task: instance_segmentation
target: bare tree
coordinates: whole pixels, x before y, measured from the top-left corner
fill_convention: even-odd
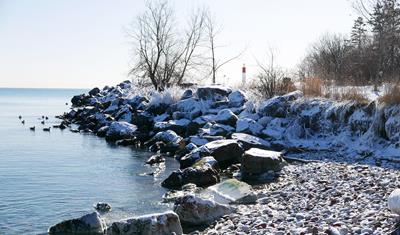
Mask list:
[[[209,48],[211,55],[210,59],[211,61],[211,72],[210,72],[212,79],[212,83],[215,84],[216,82],[216,75],[218,71],[221,67],[234,60],[237,59],[243,54],[244,50],[236,55],[228,59],[222,60],[218,60],[216,57],[216,49],[222,46],[216,45],[216,39],[222,28],[217,22],[215,16],[209,11],[208,10],[205,19],[205,26],[209,43],[208,49]]]
[[[189,69],[195,65],[192,61],[194,57],[195,51],[198,47],[203,35],[205,12],[199,9],[191,18],[187,28],[183,34],[177,27],[173,9],[169,6],[167,1],[146,2],[146,11],[137,18],[136,24],[131,35],[134,40],[136,63],[134,67],[130,70],[130,74],[134,74],[140,77],[149,79],[156,90],[163,90],[168,86],[182,83],[186,73]]]
[[[256,59],[258,66],[261,70],[257,76],[258,81],[252,86],[257,90],[259,94],[266,98],[270,98],[276,95],[281,95],[290,92],[296,89],[293,83],[290,78],[286,76],[285,72],[280,68],[275,65],[275,54],[271,48],[267,54],[267,63],[262,63]]]

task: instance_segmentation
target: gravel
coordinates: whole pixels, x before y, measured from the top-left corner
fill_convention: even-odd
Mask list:
[[[314,162],[306,164],[291,164],[283,168],[279,178],[274,182],[262,185],[254,186],[255,192],[259,199],[256,205],[238,205],[236,213],[225,216],[203,231],[193,233],[202,234],[328,234],[388,234],[393,230],[398,218],[387,209],[387,198],[394,189],[400,187],[399,179],[400,175],[397,170],[365,165],[324,162]]]

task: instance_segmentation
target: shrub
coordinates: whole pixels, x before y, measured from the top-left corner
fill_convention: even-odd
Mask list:
[[[353,87],[353,88],[347,90],[340,94],[340,100],[349,100],[354,101],[361,104],[367,104],[369,101],[367,97],[365,97],[365,95],[361,93],[358,89]]]
[[[323,83],[322,79],[315,77],[311,77],[309,78],[305,78],[303,82],[302,89],[304,95],[310,97],[321,97],[323,93],[322,94],[322,89]]]
[[[381,102],[389,105],[394,104],[400,104],[400,85],[397,83],[393,84],[386,84],[384,91],[384,95],[378,99]]]

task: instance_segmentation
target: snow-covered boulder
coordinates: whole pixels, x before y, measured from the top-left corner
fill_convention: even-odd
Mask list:
[[[179,113],[180,118],[186,118],[192,120],[200,116],[202,112],[203,107],[203,103],[194,98],[189,98],[187,99],[181,100],[174,104],[170,106],[169,111],[171,113],[175,114],[177,117]]]
[[[220,124],[216,123],[216,124],[207,123],[207,124],[202,127],[204,128],[199,129],[200,134],[214,136],[226,136],[235,131],[235,128],[232,127],[228,125]]]
[[[109,140],[113,141],[121,139],[132,138],[137,129],[138,128],[134,125],[126,122],[119,122],[113,121],[115,122],[112,122],[107,131],[106,135],[106,139]]]
[[[131,106],[127,104],[119,108],[118,112],[115,115],[115,119],[118,121],[122,121],[126,122],[131,123],[132,119],[132,113]]]
[[[248,176],[257,175],[265,173],[269,171],[279,171],[283,167],[284,163],[281,152],[270,151],[256,148],[252,148],[246,151],[243,156],[241,164],[241,170],[243,175]]]
[[[207,143],[207,144],[203,146],[208,149],[210,153],[210,155],[214,157],[219,163],[230,163],[239,162],[241,158],[243,153],[243,149],[239,143],[235,140],[229,139],[231,140],[218,140]]]
[[[286,117],[286,116],[288,112],[289,104],[290,106],[289,101],[293,101],[303,96],[302,92],[300,91],[295,91],[282,96],[277,96],[267,100],[263,102],[260,106],[257,112],[263,116],[282,117]]]
[[[173,131],[172,130],[169,130],[165,131],[159,132],[152,138],[157,141],[161,141],[165,143],[166,144],[178,145],[181,142],[182,138]]]
[[[154,130],[159,131],[161,131],[172,130],[180,135],[184,136],[187,130],[187,126],[192,122],[190,120],[186,119],[180,119],[178,120],[171,120],[163,122],[156,122],[154,125]]]
[[[217,183],[220,181],[218,173],[210,164],[206,163],[195,167],[189,167],[183,170],[174,171],[160,184],[164,187],[172,189],[180,188],[182,186],[189,183],[192,183],[199,187],[203,187],[212,185]]]
[[[390,195],[389,194],[388,201],[388,207],[392,212],[397,214],[400,215],[400,189],[394,189]]]
[[[186,89],[188,90],[185,90],[180,99],[183,100],[188,99],[193,97],[193,91],[190,89]]]
[[[226,100],[228,95],[232,92],[230,88],[225,87],[218,85],[208,85],[210,86],[206,86],[198,87],[196,93],[196,94],[199,99],[206,100],[217,101]]]
[[[51,235],[55,235],[76,234],[91,234],[98,235],[103,234],[106,228],[106,224],[104,220],[100,218],[98,212],[93,212],[93,213],[85,215],[79,218],[75,219],[66,220],[53,226],[49,228],[48,233]]]
[[[144,110],[146,106],[146,105],[149,101],[145,96],[137,95],[132,98],[127,100],[127,103],[133,108],[137,110],[140,109],[140,110]]]
[[[271,148],[271,144],[267,141],[258,137],[243,133],[233,133],[232,135],[232,139],[237,140],[242,146],[245,151],[250,149],[251,148],[269,149]]]
[[[397,106],[390,106],[392,107],[386,109],[385,112],[386,119],[387,119],[385,123],[385,131],[387,136],[390,140],[399,141],[400,125],[400,105],[395,105]],[[397,137],[397,139],[394,138]]]
[[[258,123],[254,120],[249,118],[241,118],[237,120],[236,125],[236,132],[249,133],[247,134],[259,135],[262,131],[264,127]]]
[[[147,235],[164,234],[162,235],[173,234],[179,235],[183,234],[180,220],[177,214],[171,211],[162,213],[145,215],[138,217],[131,218],[112,223],[110,227],[107,230],[107,235],[132,235],[136,234]]]
[[[228,96],[229,104],[232,107],[239,107],[244,105],[248,100],[248,99],[245,93],[239,90],[235,91],[234,91]]]
[[[227,180],[207,188],[207,192],[210,192],[211,195],[213,195],[215,201],[225,204],[232,203],[241,203],[245,202],[246,204],[250,203],[254,203],[257,199],[257,197],[252,190],[251,186],[244,182],[240,181],[236,179],[227,179]]]
[[[219,123],[228,125],[233,126],[235,126],[238,119],[238,117],[229,109],[223,109],[219,111],[215,119],[215,121]]]
[[[234,208],[226,205],[220,204],[208,199],[204,199],[193,195],[188,195],[181,198],[176,201],[174,206],[174,210],[179,216],[181,222],[190,225],[202,225],[209,224],[213,222],[217,219],[223,216],[235,212]]]

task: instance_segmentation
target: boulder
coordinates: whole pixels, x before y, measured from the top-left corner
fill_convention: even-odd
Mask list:
[[[202,158],[201,158],[194,163],[192,167],[196,168],[201,167],[202,167],[206,164],[208,164],[213,168],[216,170],[220,169],[219,168],[218,163],[215,159],[215,158],[211,156],[207,156]]]
[[[82,95],[76,95],[72,97],[71,102],[73,106],[79,107],[85,105],[87,102],[88,97],[84,94],[80,94]]]
[[[196,92],[197,97],[202,100],[206,100],[217,101],[226,100],[228,95],[231,93],[231,89],[218,85],[208,85],[210,86],[206,86],[198,87],[198,88]]]
[[[267,141],[258,137],[251,135],[243,133],[233,133],[231,137],[233,139],[238,141],[241,145],[245,151],[251,149],[251,148],[255,148],[266,149],[266,150],[271,149],[271,144]]]
[[[177,189],[186,184],[192,183],[199,187],[209,186],[215,184],[219,182],[219,175],[217,171],[213,167],[207,163],[206,163],[201,166],[195,167],[190,167],[183,170],[173,171],[161,184],[164,188]]]
[[[163,155],[161,154],[157,154],[152,156],[146,161],[146,164],[153,165],[153,164],[165,162],[165,159]]]
[[[190,89],[186,89],[188,90],[185,90],[180,99],[181,100],[183,100],[188,99],[193,97],[193,91]]]
[[[259,175],[265,173],[269,171],[278,171],[282,168],[285,163],[282,157],[282,153],[280,152],[270,151],[257,148],[252,148],[245,152],[242,159],[241,166],[242,175],[246,176]]]
[[[174,207],[174,211],[178,214],[182,224],[193,225],[205,225],[210,224],[219,218],[223,216],[235,212],[234,208],[226,205],[220,204],[208,199],[204,199],[191,194],[178,199],[175,203]]]
[[[100,215],[96,212],[85,215],[79,218],[75,219],[66,220],[53,226],[49,228],[48,233],[51,235],[63,235],[67,234],[76,235],[87,235],[91,234],[96,235],[104,234],[106,227],[105,221],[98,216]]]
[[[180,119],[178,120],[171,120],[164,122],[156,122],[154,125],[154,129],[158,131],[162,131],[171,130],[182,136],[187,132],[187,127],[191,122],[190,120],[186,119]]]
[[[182,118],[186,118],[192,120],[200,116],[202,112],[201,111],[203,107],[202,103],[197,100],[197,99],[193,98],[189,98],[187,99],[181,100],[174,104],[170,106],[169,113],[173,113],[176,120],[177,119]]]
[[[160,141],[166,144],[167,145],[175,146],[177,147],[182,140],[182,138],[173,131],[171,130],[166,130],[168,131],[163,131],[159,132],[148,141],[144,144],[147,146],[153,145],[155,143],[159,141]]]
[[[181,189],[182,190],[171,190],[165,193],[162,198],[163,198],[163,202],[167,203],[168,202],[174,202],[178,199],[190,194],[199,194],[202,190],[202,188],[196,186],[195,184],[189,183],[190,184],[183,185]]]
[[[210,153],[210,155],[214,157],[219,163],[235,163],[240,161],[244,151],[240,144],[235,140],[230,139],[232,140],[218,140],[207,143],[207,144],[203,146],[208,149]]]
[[[93,97],[94,96],[98,95],[100,93],[100,89],[96,87],[92,89],[91,89],[88,94]]]
[[[204,128],[200,128],[199,131],[200,134],[212,136],[226,136],[235,131],[235,128],[232,127],[228,125],[218,124],[219,123],[214,124],[208,123],[207,124],[202,127]]]
[[[241,118],[237,120],[236,127],[236,132],[248,133],[249,134],[258,135],[261,133],[264,128],[263,126],[258,123],[254,120],[249,118]]]
[[[244,105],[248,100],[248,99],[245,94],[245,93],[239,90],[233,92],[228,96],[229,104],[232,107],[239,107]]]
[[[210,152],[206,147],[202,146],[201,147],[193,149],[187,154],[182,157],[177,159],[179,161],[180,165],[180,169],[183,169],[191,166],[198,160],[206,156],[210,156]]]
[[[241,203],[245,204],[256,203],[257,197],[252,190],[251,186],[244,182],[240,181],[236,179],[229,179],[222,182],[207,188],[208,193],[209,192],[214,196],[214,200],[220,203],[226,204],[229,203]]]
[[[167,235],[174,234],[179,235],[183,234],[181,225],[180,220],[177,214],[171,211],[157,214],[151,214],[138,217],[132,218],[127,219],[112,223],[110,227],[107,230],[107,235],[134,235],[138,234],[145,235]]]
[[[295,91],[282,96],[277,96],[263,102],[260,106],[257,112],[263,116],[282,117],[286,117],[288,111],[289,105],[289,101],[293,101],[303,96],[303,93],[300,91]]]
[[[127,139],[133,137],[135,132],[136,132],[137,128],[135,125],[125,122],[119,122],[113,121],[115,122],[112,122],[107,131],[106,135],[106,139],[111,141],[115,141],[121,139]]]
[[[397,214],[400,215],[400,189],[394,189],[396,190],[392,191],[388,198],[388,207],[392,212]]]
[[[96,210],[97,211],[103,213],[111,211],[112,208],[110,204],[103,202],[99,202],[95,204],[94,207]]]
[[[238,119],[238,118],[231,110],[227,109],[224,109],[219,111],[215,119],[215,121],[219,123],[228,125],[233,126],[235,126]]]

